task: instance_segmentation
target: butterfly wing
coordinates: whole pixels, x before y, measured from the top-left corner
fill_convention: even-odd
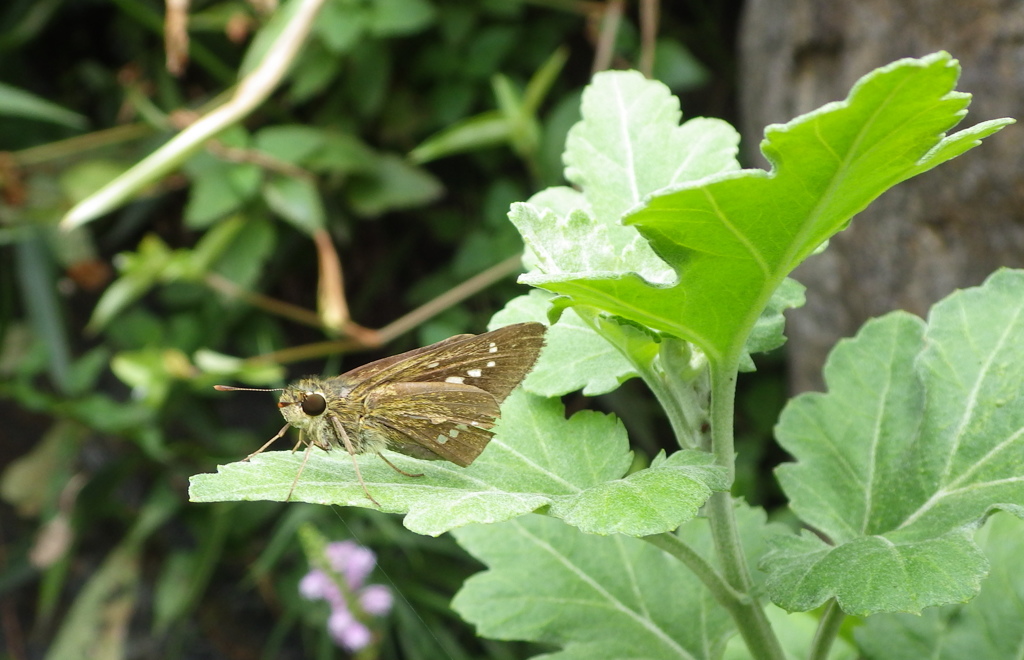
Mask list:
[[[374,362],[338,377],[354,384],[350,396],[355,397],[366,396],[385,383],[421,383],[430,382],[472,386],[488,393],[500,404],[532,369],[543,346],[546,326],[539,323],[519,323],[478,335],[459,335],[433,345]]]
[[[499,404],[492,394],[471,385],[448,383],[413,382],[384,385],[368,395],[366,403],[369,413],[361,419],[362,430],[377,437],[384,436],[390,449],[418,458],[432,460],[443,459],[464,467],[473,462],[486,446],[492,435],[491,429],[500,414]]]

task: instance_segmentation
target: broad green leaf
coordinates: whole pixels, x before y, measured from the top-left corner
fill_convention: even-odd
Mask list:
[[[541,358],[523,383],[523,388],[532,393],[544,396],[559,396],[580,390],[587,396],[597,396],[617,389],[622,382],[638,375],[635,369],[615,346],[600,336],[572,310],[567,310],[547,332]],[[493,317],[489,329],[524,321],[546,322],[551,294],[538,290],[534,290],[509,302],[504,309]]]
[[[656,190],[739,168],[735,158],[739,136],[727,123],[710,119],[693,119],[680,126],[679,102],[663,84],[647,80],[637,72],[606,72],[597,75],[584,93],[581,110],[583,119],[569,131],[564,158],[566,179],[583,189],[575,204],[569,205],[571,195],[560,193],[555,204],[546,190],[526,203],[513,205],[509,217],[523,236],[528,250],[527,262],[540,271],[523,276],[523,281],[539,285],[585,273],[593,276],[635,272],[655,283],[670,284],[677,276],[635,229],[621,225],[622,216]]]
[[[31,93],[4,83],[0,83],[0,116],[11,116],[20,117],[59,124],[74,129],[85,129],[89,123],[86,117]]]
[[[869,322],[855,338],[839,343],[824,368],[828,394],[805,394],[789,402],[776,429],[780,444],[798,460],[776,470],[794,511],[828,540],[809,534],[776,538],[776,550],[764,560],[774,601],[789,610],[807,610],[835,596],[845,611],[856,614],[903,611],[916,612],[927,606],[964,601],[974,596],[987,564],[971,537],[972,526],[994,507],[1020,511],[1024,505],[1024,343],[1024,271],[1000,270],[979,287],[954,293],[933,307],[927,323],[900,311]]]
[[[711,488],[724,488],[721,469],[709,464],[707,455],[695,452],[674,456],[645,477],[631,475],[624,486],[606,485],[622,478],[632,461],[624,429],[615,418],[586,410],[565,420],[563,406],[556,400],[543,400],[517,390],[502,406],[503,416],[486,451],[466,469],[443,461],[425,462],[387,451],[388,460],[407,472],[425,474],[421,478],[409,478],[394,471],[372,454],[358,456],[361,472],[370,492],[386,512],[408,513],[403,524],[417,533],[436,535],[465,524],[502,522],[549,505],[554,516],[565,511],[575,522],[598,534],[618,533],[651,534],[673,529],[696,513],[694,503],[709,496]],[[284,500],[303,460],[301,453],[265,452],[248,461],[221,466],[218,473],[192,476],[190,494],[192,501]],[[329,453],[313,450],[294,492],[292,500],[371,507],[356,479],[350,456],[341,450]],[[598,509],[598,501],[611,501],[615,507],[586,516],[581,511]],[[643,501],[630,500],[639,483]]]
[[[453,532],[457,542],[488,566],[488,570],[469,578],[451,605],[485,637],[534,641],[562,646],[562,650],[537,658],[602,660],[679,658],[708,659],[720,657],[726,641],[734,632],[730,618],[691,572],[675,559],[652,545],[624,536],[599,537],[584,534],[555,520],[538,516],[528,516],[496,525],[466,527]],[[742,507],[737,510],[738,528],[752,557],[762,550],[762,543],[758,538],[764,527],[764,513]],[[679,536],[707,559],[712,554],[710,533],[705,519],[695,519],[680,529]]]
[[[761,149],[773,167],[772,172],[707,167],[708,159],[724,150],[719,140],[701,145],[705,130],[679,140],[688,125],[670,127],[667,101],[664,121],[638,122],[632,110],[655,83],[645,83],[629,95],[606,83],[620,78],[595,79],[581,124],[574,128],[567,157],[567,178],[581,186],[597,214],[620,215],[658,189],[675,182],[675,190],[656,193],[628,215],[616,235],[635,227],[670,268],[668,275],[652,271],[648,258],[616,259],[626,245],[606,238],[585,211],[561,218],[525,203],[514,207],[510,216],[538,256],[539,271],[523,276],[524,281],[696,343],[713,362],[738,353],[770,297],[789,272],[886,189],[970,149],[1013,120],[991,120],[947,137],[945,133],[962,120],[970,96],[954,91],[960,67],[947,53],[938,53],[924,58],[901,60],[862,77],[845,101],[825,105],[786,124],[769,126]],[[643,132],[610,150],[601,138],[591,136],[594,122]],[[646,144],[658,153],[686,156],[663,166],[660,177],[650,177],[634,163],[658,162],[668,156],[648,156],[641,147]],[[607,249],[579,258],[574,242],[595,235]],[[692,164],[706,167],[663,182],[665,174]]]
[[[960,660],[964,658],[1017,658],[1024,643],[1024,575],[1019,569],[1021,521],[1006,514],[997,514],[989,519],[984,528],[978,532],[977,539],[991,563],[991,572],[983,583],[979,596],[966,605],[953,605],[928,609],[919,616],[903,614],[881,615],[869,618],[854,634],[864,657],[870,660],[901,660],[905,658],[932,658],[936,660]]]

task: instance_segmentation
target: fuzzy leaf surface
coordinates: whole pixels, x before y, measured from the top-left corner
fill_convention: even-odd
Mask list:
[[[621,479],[633,461],[624,428],[614,417],[586,410],[566,420],[562,403],[515,391],[502,406],[503,415],[488,448],[470,467],[462,468],[443,461],[424,461],[387,451],[387,459],[406,472],[424,474],[417,479],[401,475],[371,454],[357,456],[366,486],[385,512],[406,513],[405,526],[416,532],[435,536],[465,524],[503,522],[549,505],[556,516],[562,509],[574,512],[573,521],[595,534],[624,533],[638,535],[665,532],[693,517],[714,488],[725,488],[721,469],[711,465],[707,453],[683,452],[661,465],[632,474],[614,498],[598,486]],[[190,479],[191,501],[285,500],[304,457],[298,452],[265,452],[248,461],[221,466],[216,474],[197,474]],[[313,449],[292,497],[293,501],[372,507],[357,481],[350,456],[342,450],[327,452]],[[633,491],[638,484],[643,494],[640,502]],[[593,500],[609,504],[609,508],[598,507]],[[588,506],[594,514],[581,515]]]
[[[656,192],[658,188],[628,184],[647,180],[639,175],[626,179],[633,204],[647,202],[624,219],[625,228],[611,229],[581,209],[564,216],[530,203],[515,205],[510,215],[536,257],[537,270],[522,277],[523,281],[569,297],[573,304],[590,305],[695,343],[714,361],[738,353],[772,295],[789,272],[886,189],[972,148],[1012,120],[988,121],[947,137],[946,133],[963,119],[970,96],[954,90],[961,69],[946,52],[919,59],[904,59],[863,76],[845,101],[830,104],[782,125],[769,126],[761,148],[773,170],[728,170],[677,179],[674,189]],[[589,115],[585,102],[582,126],[594,121],[627,126],[637,121],[619,99],[625,97],[594,82]],[[596,208],[625,209],[596,198],[622,194],[623,167],[611,156],[604,157],[607,176],[573,177]],[[677,133],[691,123],[669,130],[667,112],[662,121],[650,121],[641,135],[622,145],[656,144],[666,153]],[[634,227],[674,275],[655,266],[636,241],[615,241]],[[578,245],[584,237],[608,248],[579,255]],[[622,148],[608,151],[628,163],[646,161],[628,158],[633,152]],[[686,143],[698,150],[691,160],[704,161],[699,143]],[[596,164],[604,152],[596,149],[586,157]]]
[[[834,595],[845,611],[860,615],[882,612],[918,612],[927,606],[966,601],[974,596],[988,565],[973,539],[973,526],[992,508],[1024,511],[1024,343],[1024,271],[1000,270],[979,287],[956,292],[934,306],[927,322],[900,311],[869,322],[855,338],[839,343],[824,368],[828,392],[798,396],[785,408],[776,431],[780,444],[798,460],[776,470],[794,512],[831,542],[812,535],[776,537],[774,551],[765,560],[771,596],[780,606],[792,610],[810,610]]]
[[[1010,515],[998,514],[989,519],[984,528],[977,533],[977,540],[991,563],[991,572],[982,584],[980,595],[968,604],[930,608],[918,616],[903,614],[881,615],[869,618],[854,634],[863,655],[870,660],[899,660],[905,658],[932,658],[936,660],[959,660],[963,658],[1018,658],[1024,645],[1024,574],[1019,570],[1020,540],[1023,530],[1021,521]]]
[[[695,576],[677,560],[644,541],[620,535],[604,537],[583,534],[559,521],[547,517],[527,516],[498,525],[465,527],[454,532],[457,542],[488,566],[488,570],[469,578],[454,599],[452,607],[484,636],[499,639],[526,640],[563,646],[560,651],[537,657],[545,660],[698,659],[719,658],[734,629],[727,613],[710,596]],[[737,523],[746,549],[754,556],[763,550],[764,513],[742,507],[737,510]],[[678,533],[692,547],[707,558],[713,553],[710,533],[705,519],[697,519],[684,526]]]

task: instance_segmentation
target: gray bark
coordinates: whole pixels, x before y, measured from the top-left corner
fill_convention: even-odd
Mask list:
[[[808,287],[808,306],[788,314],[789,360],[792,390],[822,389],[821,366],[837,339],[854,334],[866,319],[902,308],[924,317],[933,303],[958,288],[975,285],[1000,266],[1024,266],[1024,129],[1012,125],[967,154],[890,190],[854,219],[849,229],[835,237],[827,251],[806,261],[793,275]],[[857,78],[896,59],[945,50],[960,60],[963,71],[958,89],[975,95],[963,127],[992,118],[1019,115],[1024,107],[1024,3],[1013,0],[747,0],[740,35],[742,133],[749,164],[768,166],[757,148],[767,124],[788,120],[830,101],[843,99]]]

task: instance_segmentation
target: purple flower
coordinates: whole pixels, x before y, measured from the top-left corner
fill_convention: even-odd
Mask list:
[[[359,596],[359,601],[364,611],[368,614],[378,616],[382,616],[390,612],[393,604],[393,597],[390,589],[383,585],[373,584],[366,587],[362,590]]]
[[[372,633],[365,625],[354,618],[348,610],[333,610],[328,622],[328,630],[335,642],[353,652],[358,651],[366,647],[372,641]]]
[[[344,575],[349,585],[354,589],[358,589],[373,570],[375,563],[375,554],[370,550],[351,541],[328,543],[325,553],[331,566],[335,571]]]
[[[332,610],[328,620],[328,631],[336,643],[353,652],[361,650],[371,643],[374,635],[368,626],[367,616],[382,616],[390,612],[393,605],[392,592],[384,585],[374,584],[362,586],[375,566],[375,556],[372,551],[351,541],[327,543],[325,555],[330,570],[312,569],[299,583],[300,594],[308,600],[326,600]],[[348,603],[353,602],[358,611],[353,614]]]

